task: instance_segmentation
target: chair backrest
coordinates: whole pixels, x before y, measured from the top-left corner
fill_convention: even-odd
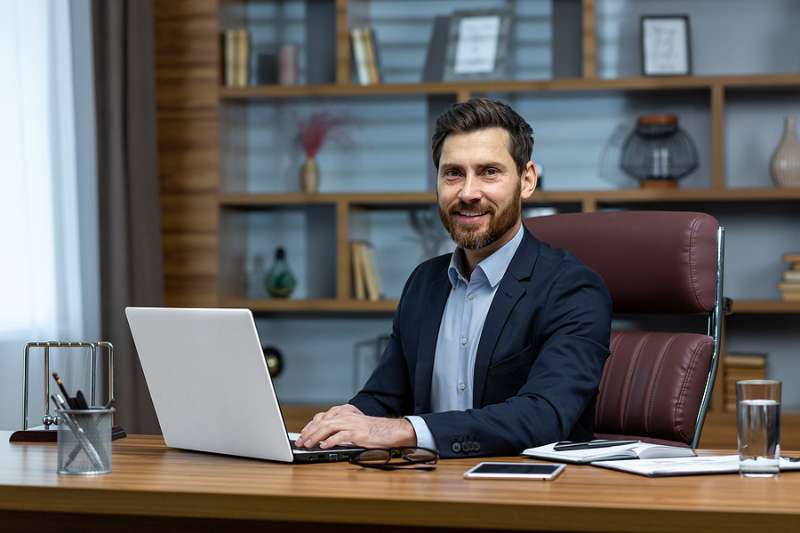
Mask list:
[[[716,219],[704,213],[649,211],[626,211],[556,215],[526,219],[524,224],[538,238],[553,247],[567,249],[603,278],[611,295],[615,313],[638,314],[707,314],[709,318],[708,334],[634,331],[612,331],[609,358],[605,366],[595,409],[595,433],[600,438],[634,438],[668,444],[697,446],[715,377],[719,351],[721,311],[722,242],[723,234]]]

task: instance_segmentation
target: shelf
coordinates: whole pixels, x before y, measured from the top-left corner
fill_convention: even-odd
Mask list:
[[[789,314],[800,313],[800,301],[766,300],[733,300],[732,309],[732,314]]]
[[[267,313],[368,313],[393,313],[397,305],[397,300],[382,300],[375,302],[370,301],[325,299],[288,299],[284,300],[278,299],[223,299],[220,303],[221,307],[233,308],[248,308],[254,312]]]
[[[630,189],[587,191],[538,191],[525,204],[576,203],[591,201],[602,204],[666,202],[722,202],[787,201],[800,200],[800,189],[754,188],[735,188],[731,189]],[[219,204],[224,207],[255,207],[285,205],[307,205],[330,204],[341,202],[366,206],[396,206],[435,203],[436,199],[434,192],[400,192],[396,193],[320,193],[316,194],[288,193],[263,194],[257,193],[222,193],[218,195]]]
[[[218,195],[220,205],[230,207],[253,207],[279,205],[317,205],[334,204],[340,202],[346,202],[354,204],[375,205],[431,204],[435,202],[435,194],[431,192],[399,192],[395,193],[319,193],[315,194],[299,193],[222,193]]]
[[[800,86],[800,74],[770,74],[766,75],[705,76],[653,77],[637,77],[617,79],[573,79],[514,81],[473,81],[363,85],[345,84],[303,85],[267,85],[238,88],[219,87],[219,97],[223,100],[239,100],[246,99],[399,95],[424,95],[502,92],[578,92],[603,91],[709,90],[717,85],[727,89],[763,89]]]

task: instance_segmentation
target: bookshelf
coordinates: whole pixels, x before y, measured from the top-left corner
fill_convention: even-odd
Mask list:
[[[551,206],[570,212],[621,208],[705,210],[745,226],[751,217],[770,219],[772,224],[796,224],[790,213],[800,207],[800,189],[777,189],[770,185],[766,169],[741,168],[736,157],[740,124],[751,116],[746,113],[792,100],[800,87],[800,72],[714,73],[665,78],[646,78],[620,70],[620,77],[604,77],[604,18],[601,0],[555,0],[555,6],[577,6],[582,14],[577,30],[580,58],[573,77],[457,82],[412,82],[400,67],[380,85],[356,85],[352,81],[349,29],[356,23],[388,24],[389,16],[375,14],[394,0],[318,0],[326,14],[313,20],[331,26],[334,45],[324,57],[332,65],[330,80],[296,85],[253,85],[235,88],[221,86],[219,33],[229,27],[274,24],[275,39],[290,38],[309,31],[294,13],[305,8],[302,0],[205,0],[198,2],[155,1],[158,117],[166,291],[168,305],[247,307],[258,313],[288,320],[389,319],[397,304],[395,289],[378,303],[353,299],[349,242],[357,236],[361,218],[386,216],[373,231],[394,225],[405,210],[433,207],[436,199],[423,177],[398,189],[397,175],[381,186],[382,177],[369,167],[359,181],[349,182],[336,176],[337,160],[326,166],[335,170],[322,178],[331,187],[313,195],[299,192],[286,169],[258,151],[270,151],[270,142],[287,130],[287,116],[323,105],[341,106],[366,114],[377,108],[394,109],[418,122],[428,122],[449,104],[478,95],[494,95],[519,101],[534,111],[539,102],[581,101],[617,104],[603,120],[613,120],[614,109],[634,115],[647,107],[641,102],[660,99],[688,114],[702,153],[703,165],[692,182],[675,190],[616,188],[604,182],[599,190],[583,186],[564,188],[557,178],[562,167],[545,165],[545,189],[536,192],[529,206]],[[302,278],[316,277],[316,288],[290,300],[275,300],[249,293],[245,265],[255,252],[266,254],[271,246],[270,228],[284,228],[283,238],[305,243],[300,257]],[[800,317],[800,304],[745,291],[745,297],[734,296],[733,317],[728,333],[735,336],[740,321],[755,316],[793,321]],[[409,170],[416,176],[430,172],[426,151],[430,124],[414,129],[403,123],[395,128],[420,140],[400,155],[420,160]],[[771,283],[766,276],[741,276],[736,286]],[[542,25],[539,15],[524,14],[527,23]],[[418,42],[408,42],[408,49],[425,54]],[[453,7],[457,2],[445,1],[426,3]],[[389,62],[400,53],[397,49],[383,57]],[[274,7],[278,23],[266,17]],[[547,133],[541,133],[543,148],[547,152]],[[365,129],[371,133],[379,127],[370,123]],[[408,14],[414,22],[426,15]],[[632,2],[638,10],[648,2]],[[768,260],[780,263],[779,254]]]
[[[620,79],[579,79],[512,81],[486,81],[419,83],[389,83],[370,85],[340,84],[330,84],[295,86],[265,85],[240,88],[222,87],[219,94],[222,100],[238,100],[268,98],[293,98],[396,95],[462,95],[462,101],[466,95],[489,92],[575,92],[697,90],[763,90],[800,87],[800,74],[775,74],[770,75],[700,76],[684,76],[664,78],[635,77]]]

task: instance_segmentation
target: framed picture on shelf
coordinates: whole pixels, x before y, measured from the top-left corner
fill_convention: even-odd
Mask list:
[[[641,19],[641,38],[642,72],[644,76],[673,76],[690,75],[692,71],[691,58],[690,25],[688,15],[643,15]]]
[[[445,60],[444,80],[504,79],[508,77],[508,59],[511,18],[510,12],[503,10],[476,10],[472,11],[455,11],[450,18]]]

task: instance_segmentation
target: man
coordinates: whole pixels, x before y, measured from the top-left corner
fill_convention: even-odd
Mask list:
[[[442,457],[451,457],[518,453],[526,448],[564,439],[589,439],[592,435],[595,398],[609,347],[611,300],[600,278],[566,251],[551,249],[523,228],[520,203],[533,195],[538,178],[531,158],[533,142],[531,126],[507,105],[488,99],[474,99],[452,107],[438,118],[432,141],[433,160],[438,174],[437,198],[441,221],[459,247],[455,252],[426,261],[417,267],[408,279],[395,314],[391,339],[379,364],[361,392],[348,403],[316,415],[301,432],[298,446],[326,448],[347,442],[366,447],[422,446],[437,449]]]

